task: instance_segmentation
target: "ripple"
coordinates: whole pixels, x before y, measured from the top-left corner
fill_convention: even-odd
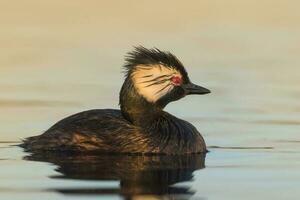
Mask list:
[[[261,124],[265,124],[280,125],[300,125],[300,121],[298,120],[258,120],[253,122],[256,122],[254,123]]]
[[[0,107],[46,107],[67,106],[79,106],[80,104],[75,102],[67,101],[59,101],[51,100],[53,101],[41,100],[0,100]]]
[[[286,143],[300,143],[300,140],[277,140],[277,142]]]
[[[20,143],[20,141],[0,141],[0,144],[13,144]]]
[[[211,122],[218,122],[239,123],[258,124],[277,125],[300,125],[300,120],[281,120],[283,119],[277,120],[268,119],[266,120],[251,120],[247,119],[231,118],[219,117],[207,118],[209,117],[203,118],[198,117],[196,118],[190,117],[185,119],[189,120],[188,121],[197,123],[198,122],[204,122],[202,121]]]
[[[243,150],[243,149],[247,150],[251,149],[249,150],[253,150],[268,149],[274,149],[274,147],[267,146],[265,147],[240,147],[234,146],[236,147],[230,146],[226,147],[222,146],[208,146],[208,148],[215,149],[236,149]]]

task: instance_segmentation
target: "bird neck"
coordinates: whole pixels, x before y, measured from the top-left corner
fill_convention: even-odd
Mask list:
[[[128,78],[127,77],[121,89],[120,94],[120,99],[119,103],[121,108],[122,115],[125,116],[123,117],[135,125],[142,126],[146,126],[151,125],[151,123],[160,117],[163,113],[163,108],[147,101],[140,95],[138,93],[134,87],[132,81]]]

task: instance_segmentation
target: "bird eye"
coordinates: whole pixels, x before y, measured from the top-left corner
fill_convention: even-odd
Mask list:
[[[178,76],[173,76],[171,79],[172,84],[176,86],[178,86],[182,84],[182,78]]]

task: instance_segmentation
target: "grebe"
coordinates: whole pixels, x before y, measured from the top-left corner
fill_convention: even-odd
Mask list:
[[[169,103],[180,99],[187,95],[196,94],[206,94],[211,92],[207,89],[197,85],[191,82],[183,65],[173,54],[156,49],[147,49],[141,46],[126,54],[125,61],[126,77],[120,92],[119,101],[121,110],[107,109],[98,109],[81,112],[63,119],[55,124],[49,129],[41,135],[26,138],[21,145],[27,152],[69,152],[86,153],[90,152],[109,153],[157,154],[179,154],[202,153],[207,151],[205,141],[197,130],[193,125],[170,114],[162,110]]]

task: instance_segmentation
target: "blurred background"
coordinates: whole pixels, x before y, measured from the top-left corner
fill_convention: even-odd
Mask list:
[[[170,105],[167,109],[185,118],[205,118],[213,123],[217,120],[269,123],[276,123],[292,125],[299,125],[299,89],[300,17],[298,10],[300,4],[297,0],[280,1],[263,0],[259,1],[222,0],[178,1],[76,1],[40,1],[36,0],[20,1],[10,1],[0,1],[0,22],[1,26],[0,37],[1,50],[0,69],[0,123],[1,129],[0,140],[17,140],[27,136],[39,134],[60,118],[84,109],[118,107],[118,92],[123,80],[122,69],[124,54],[132,49],[133,45],[142,45],[146,47],[155,47],[173,52],[185,65],[193,81],[211,89],[212,96],[194,97]],[[227,133],[241,132],[231,128]],[[237,128],[239,124],[226,124]]]
[[[40,1],[36,0],[20,1],[12,0],[10,1],[0,1],[0,22],[1,26],[0,37],[1,50],[0,69],[0,123],[1,129],[0,140],[13,141],[32,135],[38,135],[59,119],[75,112],[95,108],[118,108],[118,93],[123,81],[122,67],[124,55],[136,45],[142,45],[146,47],[155,47],[173,52],[185,65],[193,81],[211,89],[212,95],[197,97],[190,97],[170,105],[167,110],[188,120],[203,124],[201,128],[214,145],[217,144],[241,142],[237,139],[233,140],[229,136],[242,135],[248,143],[253,134],[258,133],[254,140],[265,137],[266,133],[271,131],[274,137],[279,133],[299,124],[299,80],[300,26],[299,0],[278,0],[242,1],[238,0],[152,1],[104,1],[94,0],[84,1],[80,0],[68,1]],[[226,132],[227,138],[220,139]]]

